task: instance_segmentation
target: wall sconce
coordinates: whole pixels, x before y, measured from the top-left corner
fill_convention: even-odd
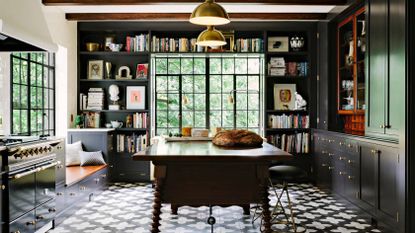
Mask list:
[[[189,104],[189,99],[184,91],[180,90],[173,90],[169,91],[160,91],[155,93],[158,94],[173,94],[177,93],[182,95],[182,101],[183,105],[185,105]],[[165,100],[159,99],[158,100],[168,103],[168,99]]]
[[[255,94],[259,94],[259,91],[255,90],[232,90],[229,92],[228,99],[228,103],[230,104],[234,104],[234,96],[233,98],[234,93],[240,93]]]

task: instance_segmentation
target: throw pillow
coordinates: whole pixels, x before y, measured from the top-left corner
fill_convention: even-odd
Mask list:
[[[80,159],[79,152],[84,150],[82,148],[82,143],[81,141],[77,141],[77,142],[71,144],[67,144],[66,147],[66,166],[79,166],[80,164]]]
[[[105,165],[106,163],[104,159],[101,151],[93,152],[89,152],[81,151],[79,153],[81,161],[81,166],[88,166],[101,165]]]

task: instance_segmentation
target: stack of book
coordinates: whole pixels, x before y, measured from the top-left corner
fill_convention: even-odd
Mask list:
[[[285,60],[283,57],[272,57],[270,60],[268,67],[268,72],[270,76],[285,76],[286,69],[286,65]]]
[[[269,115],[268,120],[268,124],[270,128],[309,128],[309,117],[308,115],[304,116],[298,115],[288,115],[282,114],[284,115]]]
[[[102,88],[90,88],[88,92],[87,103],[87,110],[102,110],[104,105],[104,92]]]
[[[133,134],[131,135],[118,134],[116,139],[117,143],[116,148],[117,152],[124,152],[133,153],[144,150],[147,148],[148,134],[140,135]]]
[[[235,44],[237,53],[238,52],[262,52],[263,50],[263,39],[259,38],[253,38],[245,39],[241,38],[236,40],[236,44]]]
[[[158,38],[154,35],[152,38],[152,51],[155,52],[194,52],[203,51],[203,49],[201,46],[197,46],[196,43],[197,39],[195,38],[190,39],[186,38],[181,38],[177,39],[173,38]]]
[[[141,35],[131,36],[127,36],[126,39],[126,51],[129,52],[142,52],[149,51],[149,46],[150,48],[149,41],[149,35],[147,34],[139,34]]]
[[[271,135],[267,137],[268,142],[281,149],[287,152],[291,153],[300,154],[304,154],[309,153],[309,140],[310,138],[309,133],[296,133],[298,134],[293,134],[289,135],[285,134],[277,135]]]

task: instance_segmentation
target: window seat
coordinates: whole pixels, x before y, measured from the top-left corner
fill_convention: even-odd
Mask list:
[[[83,166],[85,167],[78,166],[74,166],[66,167],[66,186],[70,186],[79,182],[87,178],[93,174],[106,168],[109,165],[98,165],[96,166]]]

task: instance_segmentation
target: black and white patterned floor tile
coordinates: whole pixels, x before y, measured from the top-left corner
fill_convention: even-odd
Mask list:
[[[152,210],[153,190],[150,184],[115,183],[100,195],[54,229],[49,233],[73,233],[77,232],[94,233],[111,233],[115,232],[136,233],[150,233]],[[290,186],[290,196],[295,205],[296,221],[306,228],[305,232],[335,232],[344,233],[367,232],[382,232],[372,226],[368,217],[357,210],[350,207],[345,203],[311,185],[303,184]],[[209,207],[203,207],[196,208],[186,207],[179,208],[178,216],[170,215],[170,206],[164,204],[162,208],[162,218],[160,230],[164,233],[207,233],[212,231],[206,221],[209,215]],[[214,233],[241,233],[260,232],[259,226],[260,220],[256,221],[254,225],[251,224],[251,216],[244,216],[240,207],[233,206],[228,208],[213,207],[213,216],[217,219],[214,228]],[[276,200],[275,195],[270,191],[271,205],[275,204]],[[283,225],[273,225],[274,230],[285,230]],[[285,198],[282,203],[287,203]]]

